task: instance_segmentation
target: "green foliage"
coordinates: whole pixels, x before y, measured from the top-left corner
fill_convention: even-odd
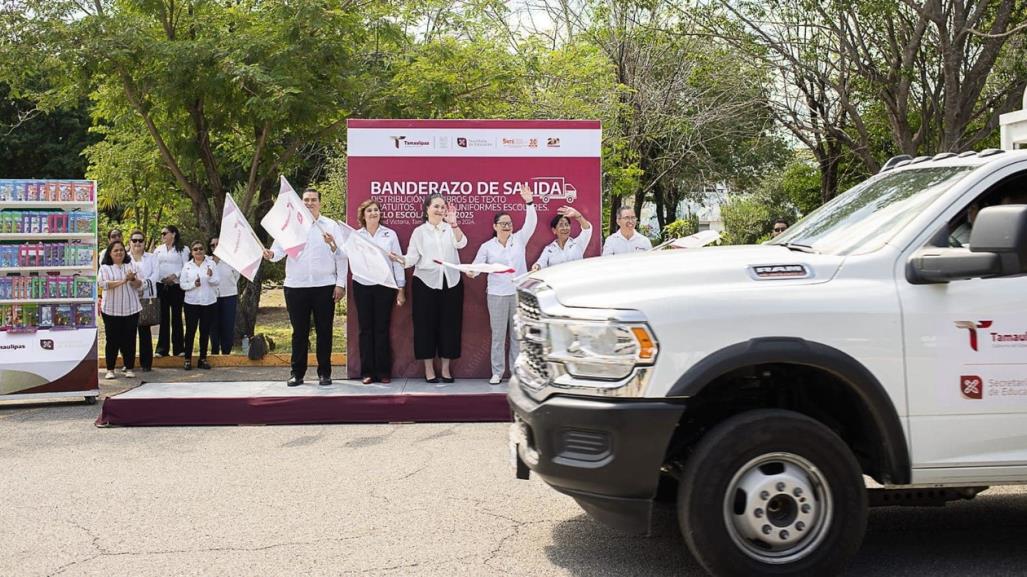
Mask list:
[[[690,215],[684,219],[679,219],[665,226],[662,232],[662,240],[667,240],[685,237],[699,232],[698,217],[694,215]]]
[[[771,214],[769,206],[760,198],[749,195],[740,195],[732,198],[725,204],[721,206],[721,215],[726,229],[722,237],[722,243],[727,245],[752,244],[759,242],[768,235],[772,221],[776,216]]]
[[[793,223],[800,216],[807,214],[821,204],[820,185],[820,175],[818,170],[808,162],[802,159],[795,159],[781,170],[768,176],[760,183],[755,198],[762,199],[775,218],[784,218]]]
[[[81,101],[69,108],[42,112],[36,110],[33,102],[9,98],[9,86],[0,82],[0,170],[5,178],[34,178],[79,179],[85,178],[86,160],[80,155],[83,148],[97,139],[88,134],[90,123],[87,102]]]

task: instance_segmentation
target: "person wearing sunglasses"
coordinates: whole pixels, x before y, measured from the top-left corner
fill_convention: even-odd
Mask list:
[[[231,353],[234,342],[236,313],[238,302],[238,284],[241,274],[213,253],[219,245],[219,237],[212,237],[209,242],[211,256],[216,264],[216,271],[220,281],[217,290],[218,295],[213,324],[210,334],[211,353],[227,355]]]
[[[139,277],[142,283],[140,289],[140,298],[145,299],[156,298],[159,279],[158,263],[156,257],[145,250],[145,236],[141,230],[135,229],[130,233],[129,244],[129,254],[132,262],[139,270]],[[138,325],[138,337],[139,367],[144,372],[152,371],[153,351],[153,345],[151,327]]]
[[[620,228],[607,238],[604,244],[602,254],[604,256],[649,251],[652,247],[651,240],[636,231],[637,219],[634,208],[622,206],[617,211],[616,222]]]
[[[161,244],[153,251],[158,263],[158,276],[160,280],[157,289],[161,309],[159,334],[155,352],[156,357],[166,356],[170,353],[176,356],[183,354],[183,305],[184,293],[179,285],[179,273],[190,258],[190,253],[184,246],[181,240],[178,228],[169,224],[161,229]]]
[[[776,237],[786,231],[789,225],[788,221],[782,219],[778,219],[774,221],[772,228],[771,237]]]
[[[201,369],[212,369],[207,360],[208,343],[217,301],[217,289],[220,282],[216,263],[205,254],[205,244],[199,240],[190,245],[191,258],[182,268],[179,274],[179,284],[184,293],[184,302],[186,326],[184,345],[184,370],[191,370],[193,346],[197,328],[199,325],[199,356],[197,367]]]
[[[514,273],[488,273],[486,297],[491,327],[491,377],[489,383],[496,386],[500,383],[507,368],[512,371],[519,349],[513,329],[513,316],[517,309],[515,277],[527,274],[526,247],[536,228],[537,218],[530,188],[522,187],[519,194],[526,204],[526,214],[524,224],[517,232],[513,232],[513,218],[508,212],[498,212],[494,217],[493,238],[481,245],[473,262],[477,264],[500,264],[514,268]],[[508,335],[510,343],[508,357],[506,353]],[[478,273],[468,273],[473,279]]]

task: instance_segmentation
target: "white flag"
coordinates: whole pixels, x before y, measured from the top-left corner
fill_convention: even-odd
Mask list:
[[[264,248],[257,238],[242,212],[232,198],[230,194],[226,194],[218,245],[214,252],[216,256],[252,282],[261,263]]]
[[[286,253],[293,258],[297,257],[304,248],[311,228],[314,224],[313,216],[284,176],[281,176],[280,187],[280,192],[272,208],[261,221],[261,225],[283,248]]]
[[[507,265],[495,263],[482,263],[478,264],[472,263],[464,264],[450,263],[435,259],[435,262],[445,267],[468,273],[514,273],[515,269]]]
[[[721,239],[720,233],[712,230],[698,232],[698,233],[674,240],[670,244],[676,248],[697,248],[705,246]]]
[[[349,266],[354,276],[382,285],[398,289],[394,274],[394,270],[387,251],[357,233],[348,224],[340,222],[340,227],[346,240],[343,245],[344,250],[349,261]]]

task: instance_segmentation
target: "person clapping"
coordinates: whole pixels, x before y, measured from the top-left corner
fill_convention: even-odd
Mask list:
[[[217,300],[217,290],[220,280],[215,262],[205,255],[205,244],[199,240],[191,244],[191,260],[183,266],[178,276],[180,285],[185,294],[184,301],[186,327],[184,345],[184,370],[192,370],[191,360],[195,334],[199,324],[200,339],[198,367],[202,369],[211,369],[207,359],[208,342]]]

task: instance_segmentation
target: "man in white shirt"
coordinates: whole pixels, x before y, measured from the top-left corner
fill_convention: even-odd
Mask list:
[[[649,239],[636,231],[637,218],[633,207],[620,207],[617,212],[616,222],[620,228],[606,239],[602,252],[603,256],[647,251],[653,248]]]
[[[321,201],[319,191],[309,187],[302,195],[303,202],[315,219],[303,251],[295,258],[289,256],[286,263],[285,298],[292,330],[291,376],[287,383],[289,387],[302,384],[307,367],[311,313],[313,317],[317,341],[316,350],[319,384],[323,386],[331,385],[332,333],[335,303],[345,297],[348,264],[341,246],[335,241],[342,238],[342,232],[336,222],[320,214]],[[285,257],[286,253],[276,240],[270,250],[264,250],[264,258],[275,263]]]

